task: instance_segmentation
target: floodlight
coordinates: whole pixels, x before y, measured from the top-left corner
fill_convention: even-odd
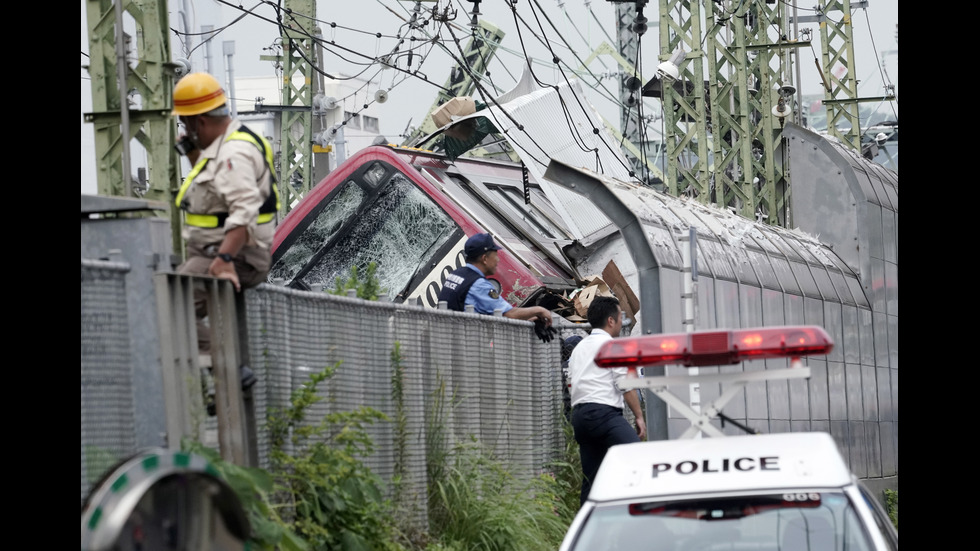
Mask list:
[[[658,65],[657,72],[662,78],[669,81],[673,81],[678,79],[680,75],[679,65],[683,62],[686,57],[686,54],[681,46],[678,47],[667,61],[663,62]]]

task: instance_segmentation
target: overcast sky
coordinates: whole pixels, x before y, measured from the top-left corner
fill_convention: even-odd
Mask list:
[[[319,0],[316,17],[325,40],[333,42],[324,53],[323,70],[336,78],[356,76],[371,82],[352,97],[342,98],[346,111],[357,112],[381,89],[387,91],[387,102],[376,105],[383,134],[396,143],[407,126],[418,126],[435,100],[440,86],[445,85],[459,52],[448,32],[443,31],[439,46],[430,39],[438,27],[432,21],[431,8],[451,6],[456,10],[453,31],[461,46],[465,45],[474,2],[467,0],[422,1],[419,17],[430,22],[413,32],[406,26],[417,2],[402,0]],[[550,84],[563,82],[565,77],[550,61],[556,56],[576,67],[604,42],[615,46],[615,4],[606,0],[516,0],[517,23],[507,0],[485,0],[479,2],[480,18],[500,28],[505,34],[485,87],[496,86],[498,95],[512,88],[521,75],[524,51],[537,61],[533,65],[536,78]],[[205,55],[210,48],[211,72],[224,83],[228,72],[223,51],[231,46],[234,50],[231,67],[236,77],[281,77],[274,64],[259,57],[279,53],[276,3],[257,0],[170,0],[169,9],[173,58],[189,58],[194,71],[206,70]],[[886,83],[898,85],[897,31],[898,0],[869,0],[867,9],[856,9],[852,18],[859,97],[884,96]],[[589,64],[588,98],[604,117],[618,124],[618,81],[612,74],[621,69],[610,56],[601,56]],[[648,82],[659,62],[658,2],[649,2],[643,10],[650,28],[641,38],[641,79]],[[819,31],[816,23],[803,23],[799,27],[812,29],[812,47],[800,50],[799,87],[804,94],[820,94],[821,80],[813,59],[820,60]],[[96,193],[92,126],[82,121],[82,193]],[[91,93],[87,70],[81,69],[82,113],[91,111]],[[87,65],[88,44],[85,0],[81,1],[82,65]],[[405,38],[392,62],[398,70],[371,61],[393,51],[400,37]],[[208,43],[202,43],[201,33],[188,37],[176,33],[199,32],[207,25],[218,31]],[[643,113],[656,115],[660,109],[660,100],[646,99]],[[796,7],[801,17],[812,15],[814,2]],[[885,104],[880,108],[897,114],[897,104]],[[146,165],[134,153],[133,168]],[[541,36],[552,43],[552,52],[543,46]],[[277,103],[279,98],[266,98],[266,103]],[[792,28],[783,33],[793,39]]]

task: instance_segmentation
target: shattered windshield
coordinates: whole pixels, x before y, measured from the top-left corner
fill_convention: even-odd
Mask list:
[[[873,547],[846,495],[840,491],[814,493],[784,494],[660,502],[652,502],[598,506],[587,519],[580,534],[571,548],[576,551],[595,550],[722,551],[733,550],[758,551],[873,551]]]
[[[402,174],[396,172],[371,203],[359,215],[343,205],[335,210],[348,213],[339,223],[347,222],[347,218],[354,217],[344,229],[344,233],[335,242],[299,280],[309,288],[323,287],[334,288],[338,278],[345,280],[351,275],[351,267],[356,266],[360,275],[366,273],[370,263],[374,262],[377,266],[376,274],[383,293],[396,294],[404,288],[422,261],[437,250],[451,237],[456,226],[455,222],[428,197]]]
[[[289,282],[319,250],[326,245],[356,211],[365,196],[366,192],[352,180],[348,180],[335,197],[331,199],[310,224],[273,265],[269,274],[270,281],[280,278]]]

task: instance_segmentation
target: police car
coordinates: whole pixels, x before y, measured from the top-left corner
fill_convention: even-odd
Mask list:
[[[701,551],[878,551],[898,549],[898,534],[882,506],[847,467],[831,436],[825,433],[788,433],[634,443],[611,447],[600,467],[588,499],[573,521],[559,551],[629,551],[650,550]]]
[[[587,498],[570,526],[559,551],[880,551],[898,549],[898,533],[880,502],[849,469],[832,436],[822,432],[810,432],[727,436],[708,429],[707,414],[688,410],[693,429],[679,439],[616,445],[608,450]],[[707,331],[613,339],[599,350],[594,361],[601,367],[626,366],[635,376],[620,380],[620,388],[656,388],[659,396],[677,407],[684,406],[664,390],[668,384],[687,384],[686,377],[635,377],[636,368],[649,365],[681,364],[687,367],[736,363],[747,358],[788,358],[792,367],[785,370],[766,370],[767,376],[796,377],[810,372],[801,366],[800,356],[828,352],[834,343],[818,326],[789,326],[726,331]],[[742,375],[733,374],[731,384],[743,384]],[[712,437],[699,438],[699,430]]]

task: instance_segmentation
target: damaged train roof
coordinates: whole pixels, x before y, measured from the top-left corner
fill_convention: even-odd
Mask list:
[[[462,244],[468,235],[489,230],[507,250],[499,279],[502,295],[515,304],[556,304],[538,289],[566,294],[615,263],[629,287],[639,290],[635,264],[616,224],[590,198],[544,176],[553,160],[577,168],[601,181],[639,218],[659,269],[682,271],[681,236],[693,228],[698,234],[697,269],[706,276],[796,295],[829,298],[840,303],[868,305],[855,271],[859,265],[821,241],[819,228],[787,229],[744,218],[729,211],[703,205],[691,199],[673,197],[636,183],[629,164],[596,110],[584,101],[579,82],[541,88],[526,69],[519,86],[472,112],[451,116],[448,124],[418,143],[441,151],[393,146],[374,146],[357,153],[327,177],[291,212],[277,232],[271,276],[299,288],[332,287],[336,278],[348,275],[350,267],[376,262],[380,278],[396,301],[412,300],[433,306],[446,273],[462,263]],[[464,156],[469,148],[494,149],[509,159],[504,161]],[[506,140],[506,147],[488,145],[490,135]],[[860,165],[860,158],[841,151],[838,157]],[[554,113],[563,113],[559,124]]]

